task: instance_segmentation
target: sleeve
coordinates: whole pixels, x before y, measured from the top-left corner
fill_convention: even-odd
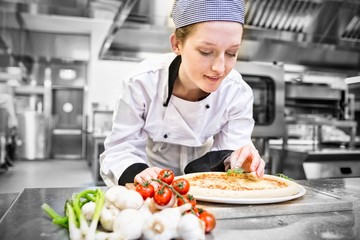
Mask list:
[[[100,174],[107,186],[111,186],[120,184],[123,185],[127,182],[133,182],[136,174],[148,167],[146,163],[146,152],[145,148],[148,135],[143,129],[145,121],[144,118],[145,112],[149,101],[146,97],[146,92],[139,81],[133,81],[127,80],[122,82],[121,91],[116,106],[113,117],[113,124],[111,133],[107,137],[104,143],[105,150],[100,156]]]
[[[240,147],[248,144],[252,144],[251,136],[253,131],[254,126],[253,111],[253,93],[251,88],[242,79],[242,83],[237,83],[240,85],[232,96],[232,98],[226,111],[227,116],[227,120],[222,127],[220,132],[214,136],[214,143],[212,149],[213,151],[225,149],[230,149],[234,150]]]
[[[187,173],[203,172],[216,171],[221,172],[225,171],[225,167],[224,160],[229,156],[230,156],[233,151],[231,150],[222,150],[218,151],[211,151],[207,153],[201,157],[191,162],[185,167],[184,172]]]

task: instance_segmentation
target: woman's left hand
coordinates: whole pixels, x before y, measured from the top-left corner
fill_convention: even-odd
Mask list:
[[[258,177],[262,177],[264,174],[265,166],[265,162],[260,156],[256,148],[251,144],[241,147],[233,152],[230,157],[230,167],[231,169],[240,168],[244,169],[247,172],[255,172]]]

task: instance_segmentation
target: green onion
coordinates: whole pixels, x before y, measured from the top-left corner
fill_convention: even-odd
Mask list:
[[[90,240],[95,239],[96,231],[98,223],[100,219],[101,214],[104,204],[105,200],[105,196],[104,192],[100,189],[97,189],[95,195],[96,193],[95,199],[95,203],[96,205],[94,215],[87,233],[86,238],[88,240]]]
[[[47,204],[45,202],[41,207],[48,216],[52,218],[52,222],[55,224],[65,228],[68,228],[68,218],[65,216],[61,216],[52,208]]]
[[[81,231],[78,227],[77,225],[77,221],[76,214],[72,205],[70,201],[66,202],[66,214],[68,217],[68,224],[69,236],[70,240],[79,240],[83,239],[83,235]]]
[[[234,168],[236,169],[231,169],[227,170],[227,175],[238,174],[242,174],[244,171],[244,169],[240,168]]]
[[[281,173],[278,173],[275,175],[281,178],[287,179],[288,180],[293,181],[293,179]]]

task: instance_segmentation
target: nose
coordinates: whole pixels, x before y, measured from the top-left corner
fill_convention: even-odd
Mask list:
[[[214,60],[212,64],[212,70],[216,72],[217,74],[222,75],[224,73],[225,69],[225,59],[224,55],[220,54],[222,55],[217,56]]]

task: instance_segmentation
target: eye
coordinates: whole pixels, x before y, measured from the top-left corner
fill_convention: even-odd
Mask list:
[[[231,57],[236,57],[236,53],[228,52],[226,54]]]
[[[206,56],[210,55],[212,52],[205,51],[199,50],[200,54]]]

